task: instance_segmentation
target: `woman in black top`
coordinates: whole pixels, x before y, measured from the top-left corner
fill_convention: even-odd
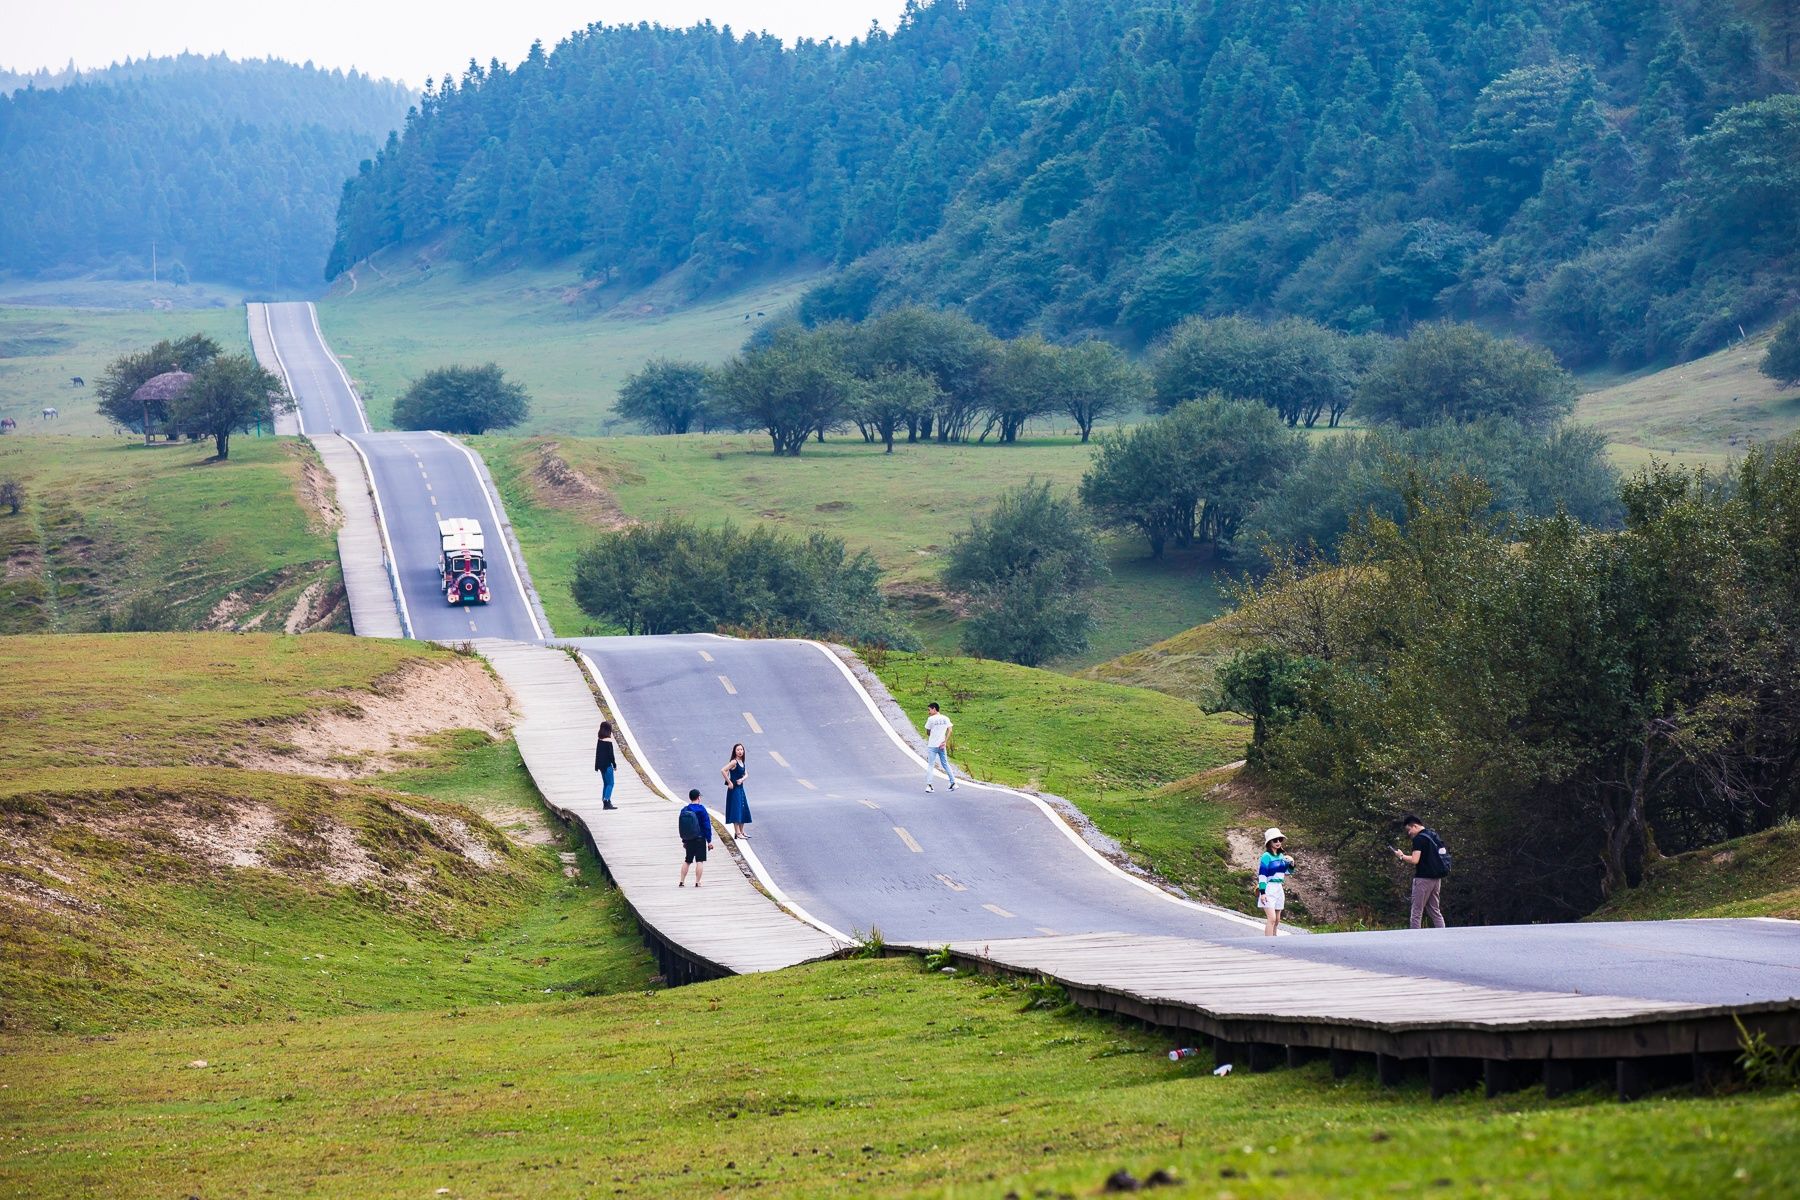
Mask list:
[[[747,772],[745,747],[742,743],[734,744],[730,759],[721,769],[721,773],[727,784],[726,810],[725,821],[733,826],[734,837],[747,838],[743,827],[752,820],[743,783]]]
[[[603,805],[605,809],[613,809],[612,797],[615,783],[616,753],[613,738],[613,729],[610,721],[603,721],[599,727],[595,759],[595,770],[602,774],[604,783],[603,792]]]

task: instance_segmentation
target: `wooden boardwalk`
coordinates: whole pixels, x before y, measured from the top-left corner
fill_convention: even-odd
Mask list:
[[[1622,1097],[1654,1084],[1648,1060],[1679,1059],[1692,1076],[1701,1073],[1703,1060],[1732,1056],[1740,1045],[1735,1017],[1750,1017],[1780,1042],[1800,1040],[1800,1015],[1792,1001],[1715,1005],[1588,993],[1508,989],[1282,957],[1223,943],[1130,934],[1085,934],[950,944],[955,959],[979,970],[1048,977],[1063,985],[1082,1006],[1120,1013],[1166,1028],[1193,1031],[1212,1041],[1220,1061],[1240,1060],[1257,1070],[1317,1053],[1376,1055],[1385,1079],[1393,1065],[1411,1060],[1430,1064],[1434,1093],[1470,1083],[1485,1064],[1490,1093],[1507,1089],[1507,1066],[1530,1065],[1552,1087],[1555,1070],[1543,1064],[1611,1060],[1620,1065],[1616,1082]]]
[[[483,638],[473,643],[512,691],[520,718],[512,733],[541,795],[555,811],[587,830],[596,851],[650,939],[698,966],[700,977],[772,970],[837,955],[844,945],[786,912],[746,877],[727,850],[724,833],[716,831],[702,889],[676,887],[683,855],[676,831],[677,802],[655,793],[626,761],[617,769],[613,811],[603,810],[600,778],[593,770],[594,742],[602,712],[579,665],[562,649]]]
[[[385,546],[376,515],[368,474],[356,449],[342,435],[302,431],[297,412],[277,417],[276,433],[307,436],[333,480],[340,519],[337,542],[354,633],[360,636],[400,638],[408,635],[399,612]],[[257,360],[268,369],[287,379],[269,334],[265,305],[247,304],[249,337]]]

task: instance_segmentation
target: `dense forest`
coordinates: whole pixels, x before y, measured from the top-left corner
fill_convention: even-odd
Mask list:
[[[1101,334],[1147,342],[1189,314],[1304,315],[1350,332],[1397,331],[1424,317],[1479,318],[1531,333],[1569,360],[1641,361],[1697,354],[1793,303],[1800,274],[1800,103],[1791,75],[1800,16],[1788,0],[1373,0],[1280,4],[1260,0],[940,0],[909,4],[897,28],[842,45],[734,35],[730,28],[591,27],[507,70],[495,62],[429,89],[402,131],[345,186],[329,275],[388,245],[447,235],[468,259],[584,254],[595,278],[637,283],[686,265],[696,289],[785,262],[828,260],[844,269],[808,299],[809,318],[853,317],[908,301],[958,306],[998,333]]]
[[[149,277],[154,242],[159,270],[179,283],[190,277],[271,289],[315,285],[332,237],[333,214],[341,181],[401,118],[412,95],[402,86],[361,75],[279,62],[186,55],[120,64],[106,70],[53,76],[54,87],[29,86],[0,100],[0,270],[24,274],[117,269]]]

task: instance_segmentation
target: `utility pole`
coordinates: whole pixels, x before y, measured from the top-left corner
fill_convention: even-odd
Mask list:
[[[157,242],[153,239],[152,247],[153,251],[153,262],[152,277],[153,283],[157,282]]]

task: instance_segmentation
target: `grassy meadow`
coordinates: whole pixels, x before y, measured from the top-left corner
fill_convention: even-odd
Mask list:
[[[294,754],[312,719],[356,719],[403,687],[408,672],[461,664],[453,653],[426,644],[329,636],[118,635],[0,638],[0,728],[33,731],[0,744],[0,1031],[105,1033],[134,1027],[207,1025],[379,1010],[533,1001],[643,987],[655,970],[637,942],[625,908],[576,839],[548,822],[514,745],[477,730],[444,731],[401,753],[399,767],[332,779],[268,766]]]
[[[94,388],[107,365],[122,354],[145,347],[161,339],[203,332],[231,352],[249,351],[246,318],[243,306],[179,309],[53,307],[43,301],[55,301],[61,293],[23,297],[40,307],[21,306],[0,289],[0,415],[18,421],[18,436],[110,434],[111,426],[97,413]],[[39,414],[44,407],[57,407],[61,415],[53,421],[43,421]],[[72,386],[72,377],[84,378],[86,387]]]
[[[1649,864],[1642,884],[1604,906],[1592,920],[1654,920],[1694,917],[1771,917],[1800,921],[1800,826],[1788,825],[1659,860]]]
[[[891,457],[857,439],[839,438],[809,446],[799,458],[773,458],[766,439],[743,433],[666,437],[520,439],[496,437],[472,439],[497,480],[555,629],[572,634],[594,625],[568,594],[575,559],[601,528],[671,514],[706,523],[770,524],[798,537],[817,530],[844,539],[852,550],[869,549],[884,568],[893,598],[933,650],[956,649],[957,620],[937,579],[952,539],[1004,489],[1035,478],[1073,489],[1086,467],[1091,451],[1073,438],[1032,438],[1015,445],[899,445]],[[1097,589],[1098,625],[1087,653],[1057,666],[1073,668],[1104,660],[1212,618],[1221,606],[1213,561],[1173,551],[1165,562],[1151,562],[1141,539],[1118,537],[1105,541],[1112,576]]]
[[[1170,1064],[1168,1039],[1058,1006],[1055,998],[990,979],[923,973],[914,959],[838,961],[643,995],[133,1032],[97,1041],[37,1036],[0,1042],[0,1191],[12,1197],[289,1194],[490,1197],[765,1195],[1091,1196],[1119,1168],[1141,1179],[1161,1170],[1183,1185],[1170,1194],[1216,1196],[1788,1196],[1800,1182],[1800,1094],[1769,1092],[1618,1104],[1595,1092],[1547,1102],[1536,1089],[1491,1102],[1474,1093],[1432,1104],[1421,1082],[1383,1091],[1367,1072],[1334,1082],[1323,1063],[1271,1076],[1212,1076],[1210,1055]]]
[[[135,438],[9,437],[0,440],[0,477],[23,482],[28,501],[16,516],[0,509],[0,551],[6,565],[0,584],[0,633],[82,631],[139,604],[155,628],[246,627],[282,629],[291,618],[306,628],[329,622],[341,586],[328,489],[311,448],[297,439],[234,437],[229,460],[211,463],[212,442],[144,444]]]
[[[619,386],[653,357],[677,357],[711,363],[729,359],[757,329],[793,304],[818,275],[815,271],[783,275],[693,302],[683,300],[676,277],[625,295],[594,293],[571,262],[490,272],[449,261],[432,262],[424,251],[381,253],[338,282],[319,307],[321,329],[364,395],[373,424],[386,428],[394,400],[416,378],[435,366],[496,362],[531,394],[533,412],[519,433],[607,434],[619,424],[611,412]]]

